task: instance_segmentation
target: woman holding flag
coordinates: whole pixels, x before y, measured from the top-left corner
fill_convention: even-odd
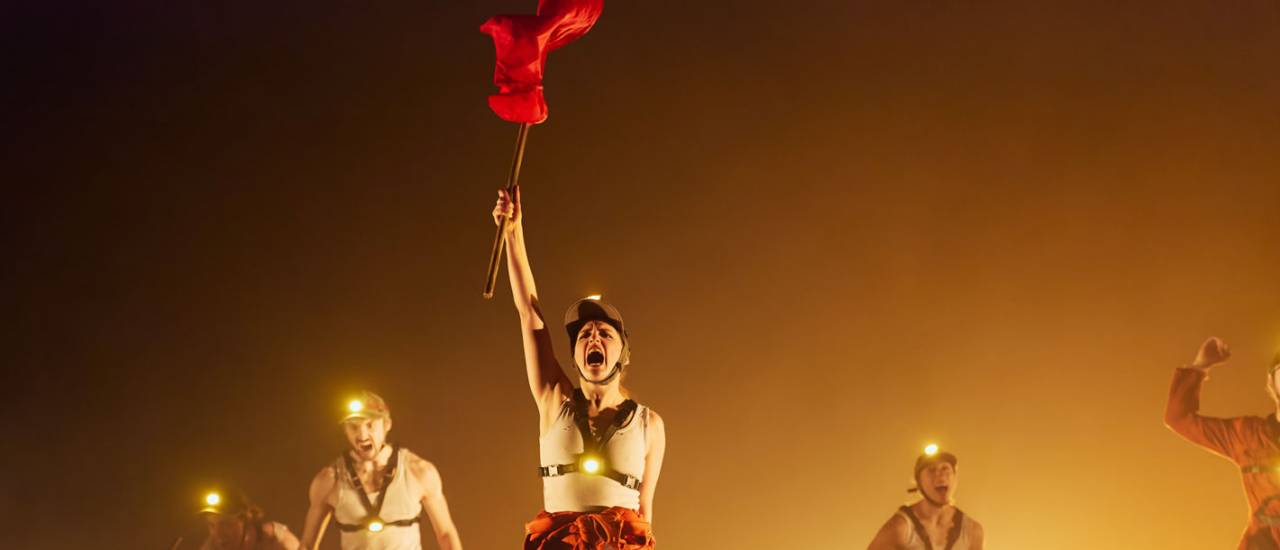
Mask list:
[[[639,550],[656,548],[651,530],[654,497],[665,450],[665,432],[660,415],[628,398],[621,385],[623,371],[629,363],[629,337],[619,311],[595,297],[577,301],[565,314],[564,323],[580,388],[576,390],[555,357],[550,334],[542,314],[524,242],[518,178],[528,129],[548,118],[542,83],[547,54],[586,34],[600,16],[604,0],[539,0],[536,15],[497,15],[483,24],[480,30],[493,38],[497,56],[494,77],[499,93],[489,97],[489,106],[501,119],[518,124],[515,153],[507,187],[501,191],[492,215],[498,228],[483,296],[491,298],[504,249],[514,301],[520,317],[528,382],[540,417],[540,474],[543,479],[544,510],[526,525],[524,550]]]
[[[535,282],[525,248],[519,186],[510,193],[502,189],[492,215],[499,227],[506,226],[505,245],[510,283],[521,324],[528,383],[539,413],[541,474],[543,478],[544,510],[526,525],[525,550],[580,550],[602,548],[633,550],[656,548],[652,531],[654,497],[665,451],[665,433],[662,419],[656,412],[627,398],[620,382],[629,362],[629,336],[618,310],[596,297],[579,300],[565,313],[565,328],[573,353],[572,363],[581,387],[576,390],[555,357],[550,333],[539,306]]]

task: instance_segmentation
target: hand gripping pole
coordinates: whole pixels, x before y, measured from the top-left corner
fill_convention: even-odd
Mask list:
[[[484,299],[489,299],[493,296],[505,244],[505,238],[510,221],[510,217],[503,217],[499,223],[490,256],[483,295]],[[518,183],[519,174],[522,164],[526,141],[530,123],[520,123],[518,129],[512,164],[506,189],[510,197],[514,200],[514,190]]]

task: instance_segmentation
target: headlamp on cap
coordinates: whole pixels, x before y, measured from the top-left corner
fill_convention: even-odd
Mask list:
[[[921,471],[929,467],[939,463],[945,463],[950,464],[954,468],[957,464],[957,459],[955,455],[942,449],[935,443],[931,443],[924,448],[924,453],[917,458],[914,471],[914,475],[918,477]]]
[[[204,496],[203,501],[204,506],[200,510],[201,513],[217,514],[221,513],[222,496],[217,491],[211,491]]]
[[[930,443],[925,446],[922,454],[918,457],[915,463],[913,477],[915,481],[916,485],[912,487],[908,488],[908,492],[919,492],[927,497],[924,492],[920,490],[919,485],[920,474],[923,470],[940,463],[946,463],[956,468],[958,461],[955,455],[947,451],[941,449],[939,445],[935,443]]]
[[[355,419],[368,420],[390,417],[390,411],[384,400],[378,395],[368,391],[363,391],[360,395],[347,401],[343,413],[342,422]]]

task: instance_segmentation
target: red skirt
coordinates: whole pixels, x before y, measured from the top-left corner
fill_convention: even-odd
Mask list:
[[[618,507],[614,507],[597,512],[566,512],[548,513],[544,511],[526,525],[526,535],[524,541],[524,550],[646,550],[656,548],[650,525],[634,510]]]

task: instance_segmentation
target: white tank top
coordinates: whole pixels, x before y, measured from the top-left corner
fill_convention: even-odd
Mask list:
[[[908,541],[903,550],[927,550],[926,542],[923,539],[924,533],[918,533],[913,522],[902,510],[898,510],[896,514],[902,516],[907,521],[909,530]],[[962,518],[960,534],[954,545],[950,547],[950,550],[970,550],[971,546],[970,535],[974,522],[966,513]],[[945,550],[940,547],[933,550]]]
[[[548,512],[590,512],[612,507],[620,507],[639,510],[639,490],[628,488],[608,477],[575,472],[563,475],[543,478],[544,509]],[[643,480],[646,451],[647,406],[638,405],[632,417],[616,431],[602,451],[604,462],[617,471]],[[560,414],[539,440],[541,466],[551,466],[575,463],[584,449],[584,442],[573,418],[573,407],[569,398],[561,402]]]
[[[341,549],[346,550],[421,550],[420,528],[418,522],[411,525],[386,525],[382,531],[374,533],[366,529],[352,531],[341,530]],[[398,449],[397,464],[391,480],[383,489],[387,493],[378,517],[385,523],[416,518],[423,512],[420,501],[415,499],[409,486],[407,476],[408,450]],[[339,457],[335,465],[338,480],[337,487],[338,491],[333,517],[340,523],[351,525],[364,525],[368,519],[369,513],[358,493],[359,479],[352,479],[343,458]],[[381,492],[368,494],[369,500],[375,504]]]

